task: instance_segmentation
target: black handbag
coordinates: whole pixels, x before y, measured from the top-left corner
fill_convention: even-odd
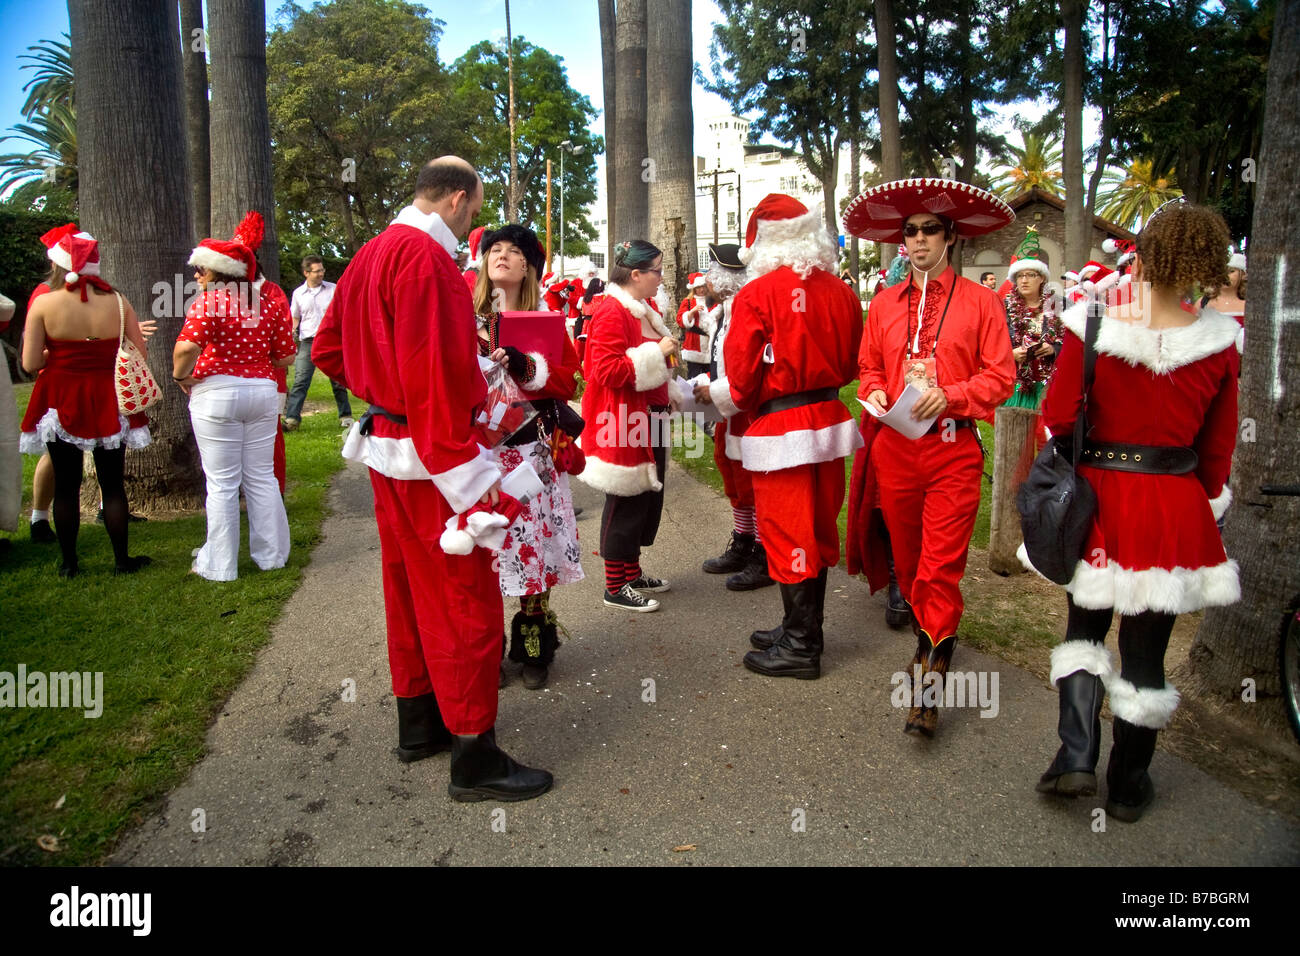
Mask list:
[[[1089,303],[1086,323],[1082,399],[1072,436],[1052,437],[1036,458],[1025,481],[1018,490],[1016,502],[1020,515],[1024,546],[1034,569],[1053,582],[1064,585],[1071,581],[1083,552],[1096,509],[1096,496],[1087,479],[1078,475],[1076,468],[1077,451],[1082,448],[1087,431],[1087,405],[1097,357],[1096,342],[1103,313],[1101,304]]]

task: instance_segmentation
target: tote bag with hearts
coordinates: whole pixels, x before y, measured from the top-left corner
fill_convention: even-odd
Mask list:
[[[150,371],[145,358],[136,345],[124,337],[124,301],[120,293],[116,293],[119,309],[119,346],[115,361],[115,385],[120,413],[128,416],[144,412],[161,401],[162,393]]]

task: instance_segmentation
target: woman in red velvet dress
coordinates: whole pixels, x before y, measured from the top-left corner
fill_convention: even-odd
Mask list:
[[[104,522],[113,547],[117,573],[132,573],[149,563],[149,557],[128,555],[128,507],[123,476],[126,447],[143,448],[151,442],[146,415],[125,416],[119,412],[113,375],[120,331],[144,353],[145,341],[131,304],[99,276],[99,254],[96,239],[71,224],[43,236],[54,269],[49,284],[52,292],[35,299],[26,319],[22,363],[29,373],[40,370],[21,426],[20,447],[25,454],[50,454],[55,478],[54,524],[62,555],[59,576],[74,577],[79,571],[76,547],[80,521],[80,497],[84,451],[92,451],[103,500]]]
[[[1238,323],[1219,312],[1190,305],[1193,288],[1216,288],[1225,281],[1228,231],[1219,214],[1202,207],[1175,204],[1154,216],[1138,237],[1129,304],[1110,307],[1100,324],[1094,380],[1087,404],[1089,430],[1078,469],[1097,493],[1097,513],[1068,591],[1068,623],[1064,642],[1053,650],[1051,676],[1060,691],[1060,751],[1038,785],[1039,792],[1068,796],[1095,793],[1102,697],[1108,690],[1114,719],[1114,740],[1107,773],[1107,815],[1135,822],[1155,796],[1148,771],[1158,731],[1167,725],[1179,701],[1177,690],[1164,679],[1164,656],[1176,615],[1235,602],[1240,598],[1237,564],[1226,556],[1216,524],[1231,500],[1227,477],[1237,431]],[[1066,312],[1064,344],[1042,410],[1046,425],[1057,436],[1071,434],[1080,404],[1085,307]],[[1115,613],[1119,613],[1120,670],[1115,674],[1103,643]]]

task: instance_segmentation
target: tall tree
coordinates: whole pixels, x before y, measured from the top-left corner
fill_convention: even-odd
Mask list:
[[[272,164],[271,134],[267,100],[267,74],[264,0],[207,0],[212,58],[211,146],[211,228],[214,235],[228,237],[249,209],[258,211],[266,220],[263,244],[255,253],[267,277],[279,277],[279,248],[276,239],[276,210]]]
[[[896,32],[893,0],[875,0],[874,10],[877,44],[878,102],[878,118],[880,130],[880,174],[884,183],[902,179],[902,166],[899,114],[898,67],[896,52]],[[880,269],[887,270],[897,254],[896,245],[881,243],[879,247]]]
[[[202,0],[180,0],[181,42],[185,95],[186,139],[195,243],[211,235],[210,152],[207,45],[203,21]]]
[[[598,0],[601,53],[605,151],[607,263],[612,264],[614,245],[620,235],[616,216],[617,206],[612,160],[616,150],[615,127],[616,81],[615,58],[615,17],[614,0]]]
[[[520,107],[515,133],[517,196],[514,204],[517,221],[541,230],[544,222],[546,160],[552,158],[558,171],[558,144],[568,140],[582,152],[565,154],[562,186],[565,206],[565,256],[587,255],[589,241],[597,236],[585,213],[595,198],[596,157],[603,149],[601,138],[590,135],[588,128],[596,113],[588,98],[571,88],[561,59],[517,36],[513,44],[516,97]],[[467,50],[451,67],[453,113],[470,117],[477,141],[475,159],[485,184],[484,217],[509,216],[509,62],[505,52],[486,40]]]
[[[1064,261],[1075,267],[1089,259],[1090,239],[1088,211],[1085,207],[1082,136],[1084,63],[1084,3],[1080,0],[1061,0],[1061,11],[1065,32],[1064,72],[1062,94],[1062,107],[1064,120],[1063,174],[1065,192]]]
[[[1300,523],[1300,498],[1264,499],[1259,493],[1260,485],[1296,483],[1300,476],[1300,267],[1294,238],[1300,231],[1300,209],[1294,201],[1300,190],[1300,8],[1290,3],[1278,4],[1267,77],[1260,174],[1250,249],[1251,280],[1247,290],[1246,323],[1239,406],[1242,425],[1231,469],[1235,502],[1229,510],[1224,535],[1225,550],[1240,564],[1241,602],[1207,610],[1190,653],[1191,679],[1183,692],[1209,695],[1259,723],[1284,732],[1285,718],[1278,704],[1277,641],[1285,609],[1300,590],[1300,563],[1278,559],[1278,545],[1293,540]]]
[[[1100,198],[1099,214],[1115,223],[1134,231],[1163,204],[1182,195],[1171,170],[1162,173],[1155,172],[1151,159],[1131,161],[1121,170],[1109,169],[1104,179],[1108,189]]]
[[[645,237],[649,234],[648,181],[656,172],[649,163],[646,119],[647,112],[646,56],[647,34],[647,0],[620,0],[616,9],[615,32],[615,68],[617,75],[615,94],[615,120],[618,126],[617,153],[612,156],[614,188],[618,198],[618,233],[614,241]]]
[[[513,34],[511,24],[509,0],[505,0],[508,103],[509,157],[509,180],[506,192],[506,220],[511,223],[519,223],[519,191],[517,169],[515,91],[513,51]]]
[[[990,184],[999,196],[1010,197],[1034,188],[1053,196],[1060,196],[1062,175],[1061,167],[1062,155],[1059,140],[1051,136],[1027,132],[1022,134],[1022,146],[1008,145],[1009,160],[994,164],[995,177]]]
[[[0,137],[0,143],[10,140],[25,141],[36,148],[23,153],[11,153],[0,156],[0,168],[5,174],[0,179],[0,194],[14,186],[32,180],[22,191],[25,204],[42,197],[49,200],[52,193],[71,193],[73,206],[78,185],[77,168],[77,147],[73,72],[70,46],[67,42],[43,40],[28,48],[29,53],[18,59],[29,61],[20,68],[35,73],[22,88],[28,94],[21,109],[26,122],[15,126],[11,135]]]
[[[126,4],[87,0],[69,0],[71,43],[77,91],[81,225],[101,241],[104,277],[128,297],[141,315],[157,318],[159,329],[149,342],[149,363],[160,382],[169,382],[171,348],[184,320],[183,302],[174,290],[186,280],[184,263],[193,245],[184,152],[175,147],[184,137],[177,3],[166,0],[147,0]],[[202,503],[203,479],[184,395],[179,389],[163,386],[163,402],[151,412],[152,445],[125,458],[133,502],[149,510],[194,509]]]
[[[687,275],[696,268],[695,166],[691,98],[693,67],[691,48],[691,0],[659,0],[647,29],[647,153],[655,164],[655,174],[648,186],[649,239],[663,250],[663,278],[674,304],[688,296]]]

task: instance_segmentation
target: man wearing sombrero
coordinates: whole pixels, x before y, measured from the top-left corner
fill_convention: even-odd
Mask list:
[[[913,440],[893,428],[882,428],[871,450],[881,509],[889,531],[899,586],[911,606],[918,645],[908,674],[916,683],[905,730],[932,737],[937,724],[937,705],[956,641],[963,605],[960,583],[979,505],[983,460],[975,419],[992,420],[995,409],[1013,392],[1015,371],[1004,308],[992,290],[955,274],[949,259],[955,239],[987,234],[1015,220],[1011,208],[983,189],[951,180],[924,178],[891,182],[869,189],[852,202],[845,211],[845,232],[874,242],[904,242],[912,264],[907,279],[882,291],[872,300],[859,355],[859,396],[880,414],[890,409],[910,382],[922,393],[910,412],[916,420],[935,419],[928,432]]]

